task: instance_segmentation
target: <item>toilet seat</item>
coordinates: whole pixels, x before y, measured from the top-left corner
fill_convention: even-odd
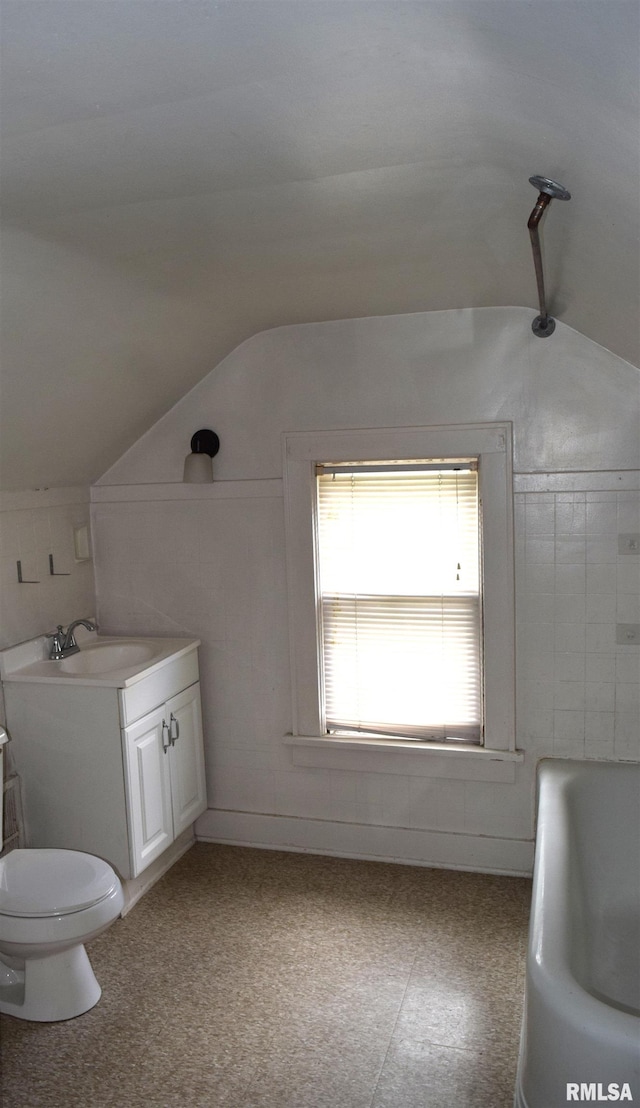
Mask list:
[[[58,849],[14,849],[0,861],[0,916],[35,918],[69,915],[86,909],[109,897],[119,885],[119,880],[111,867],[101,859],[82,852]]]

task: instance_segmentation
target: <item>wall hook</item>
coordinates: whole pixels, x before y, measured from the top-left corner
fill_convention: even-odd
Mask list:
[[[36,580],[27,580],[23,579],[22,573],[22,569],[21,560],[17,560],[17,567],[18,583],[41,583]]]
[[[49,553],[49,571],[51,576],[66,576],[70,575],[69,573],[59,572],[55,571],[54,566],[54,562],[53,555]]]

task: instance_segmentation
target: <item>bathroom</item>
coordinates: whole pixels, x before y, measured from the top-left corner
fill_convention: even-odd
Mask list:
[[[17,176],[3,249],[8,319],[3,355],[7,412],[2,500],[2,648],[95,613],[102,633],[199,638],[208,805],[195,827],[200,841],[525,878],[532,874],[536,762],[543,758],[638,760],[638,647],[617,641],[617,626],[639,623],[638,557],[621,551],[618,538],[640,532],[637,337],[637,129],[623,94],[637,64],[632,5],[561,4],[551,20],[543,4],[359,5],[349,19],[342,5],[308,5],[309,22],[286,5],[227,7],[219,38],[236,46],[236,65],[254,65],[281,112],[267,156],[257,139],[251,171],[232,142],[234,122],[249,129],[247,102],[257,114],[255,87],[225,71],[218,89],[220,165],[198,162],[186,184],[165,164],[164,192],[130,174],[120,181],[114,150],[118,89],[145,31],[144,5],[135,4],[121,28],[87,4],[84,21],[55,0],[42,28],[28,27],[10,2],[6,12],[57,80],[75,58],[77,88],[92,87],[81,107],[90,145],[68,104],[49,118],[43,91],[20,130],[34,168],[52,159],[59,178]],[[404,770],[367,751],[347,763],[344,752],[293,744],[282,434],[360,428],[465,426],[498,423],[512,426],[515,581],[515,753],[492,774],[464,765]],[[553,203],[544,228],[545,262],[557,330],[543,341],[531,332],[537,298],[525,221],[535,197],[526,179],[533,172],[556,174],[573,192],[569,204]],[[195,53],[189,91],[204,98],[205,78],[198,50],[208,6],[167,5],[161,31]],[[205,425],[221,437],[211,485],[183,484],[182,468],[192,434]],[[328,82],[333,144],[312,149],[297,130],[299,166],[283,164],[298,113],[319,129],[320,75]],[[158,165],[156,119],[129,75],[132,134],[149,133],[139,155]],[[460,172],[443,131],[452,100],[467,122]],[[141,60],[168,65],[175,103],[181,76],[159,29]],[[389,145],[385,165],[372,163],[359,127],[381,128]],[[338,109],[356,77],[370,100],[346,121]],[[286,53],[287,75],[307,97],[285,108],[276,70]],[[482,101],[484,152],[473,138],[472,97]],[[215,173],[216,205],[208,213],[204,180]],[[417,43],[441,67],[423,76]],[[75,140],[57,162],[56,130]],[[91,549],[76,549],[73,538],[87,525]],[[372,117],[384,94],[393,119]],[[318,69],[307,87],[299,74],[313,60]],[[36,146],[38,118],[51,146]],[[49,57],[44,33],[62,46]],[[412,102],[420,71],[421,112]],[[366,75],[377,58],[384,78]],[[178,6],[190,23],[174,26]],[[435,104],[426,122],[421,103]],[[122,52],[98,50],[108,40]]]

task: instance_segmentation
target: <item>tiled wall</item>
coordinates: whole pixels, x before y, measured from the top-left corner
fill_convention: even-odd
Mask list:
[[[92,559],[76,560],[73,529],[90,523],[89,488],[66,488],[2,493],[0,497],[0,649],[56,629],[58,622],[66,626],[72,619],[95,613],[95,585]],[[22,821],[20,817],[16,836],[11,804],[6,803],[4,814],[4,846],[6,851],[22,843]],[[4,774],[7,779],[14,774],[13,743],[5,747]],[[6,723],[3,689],[0,684],[0,722]],[[38,583],[18,583],[17,561],[21,562],[23,581],[33,580]],[[50,574],[49,555],[53,556],[56,577]],[[17,789],[11,794],[19,810],[19,793]]]
[[[98,615],[111,633],[191,634],[200,637],[209,808],[221,813],[252,813],[243,830],[252,842],[272,841],[268,817],[333,826],[330,849],[370,853],[430,862],[434,834],[456,845],[475,835],[477,843],[531,840],[534,800],[534,767],[544,755],[601,758],[640,758],[638,698],[639,646],[616,646],[615,621],[634,622],[638,619],[640,557],[617,554],[617,534],[638,531],[639,492],[516,492],[516,533],[518,746],[526,755],[515,784],[431,778],[401,773],[356,772],[295,766],[282,739],[291,726],[283,500],[280,481],[222,483],[197,492],[164,485],[168,498],[149,503],[144,485],[100,490],[101,502],[93,505],[98,567]],[[469,864],[469,847],[460,864]],[[355,827],[366,828],[357,841]]]
[[[640,532],[640,494],[636,491],[575,491],[516,494],[518,699],[519,743],[539,756],[550,755],[583,758],[640,758],[640,645],[619,645],[616,641],[616,624],[640,623],[640,557],[636,554],[618,554],[618,535]]]
[[[75,618],[91,614],[95,607],[93,564],[91,559],[78,561],[75,554],[73,530],[84,524],[89,525],[89,488],[69,488],[2,494],[0,501],[0,594],[1,600],[0,647],[11,645],[55,629],[58,623],[66,624]],[[21,562],[23,579],[38,583],[18,583],[17,561]],[[51,576],[49,564],[50,553],[57,576]]]

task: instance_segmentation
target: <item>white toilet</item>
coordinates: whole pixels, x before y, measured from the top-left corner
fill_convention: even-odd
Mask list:
[[[111,866],[97,857],[76,851],[51,849],[15,849],[0,859],[0,1012],[24,1019],[45,1022],[70,1019],[92,1008],[100,998],[101,992],[83,944],[104,931],[120,914],[124,901],[121,883]],[[0,785],[2,781],[3,744],[8,736],[0,726]],[[2,841],[2,790],[0,786],[0,848]]]

